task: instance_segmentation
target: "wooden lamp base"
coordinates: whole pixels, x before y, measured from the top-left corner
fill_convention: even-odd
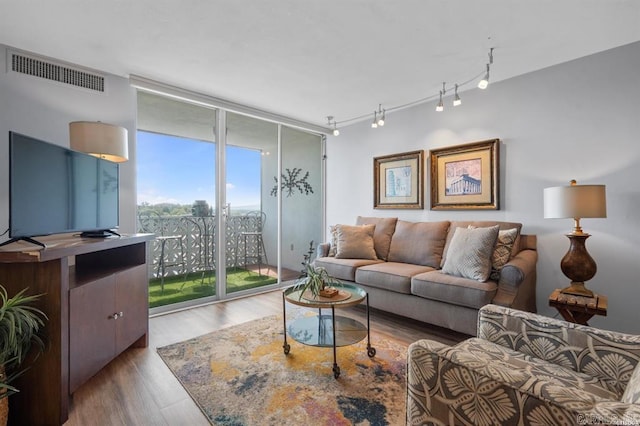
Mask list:
[[[562,289],[561,293],[581,296],[586,297],[594,297],[594,293],[585,287],[584,283],[595,276],[597,269],[597,265],[586,249],[585,241],[591,234],[583,233],[572,233],[566,235],[570,241],[570,248],[561,261],[561,268],[563,272],[571,281],[570,286]]]

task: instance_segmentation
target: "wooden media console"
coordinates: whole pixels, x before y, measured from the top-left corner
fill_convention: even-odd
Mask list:
[[[69,397],[80,386],[114,358],[131,346],[144,347],[148,346],[148,298],[147,243],[154,238],[153,234],[137,234],[103,238],[83,238],[67,234],[37,238],[46,248],[19,241],[0,248],[0,284],[6,288],[10,297],[26,287],[28,294],[42,294],[37,306],[49,317],[44,331],[47,348],[38,357],[28,371],[12,384],[21,391],[10,397],[9,424],[49,425],[62,424],[68,419]]]

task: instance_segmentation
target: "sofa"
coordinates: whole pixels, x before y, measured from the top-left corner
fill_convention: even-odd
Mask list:
[[[408,347],[407,381],[407,425],[565,425],[588,424],[640,424],[640,336],[602,330],[495,305],[487,305],[479,310],[477,335],[452,346],[429,340],[419,340]]]
[[[355,225],[336,225],[331,227],[331,240],[318,245],[314,266],[326,269],[330,276],[340,281],[356,283],[368,292],[371,307],[442,327],[469,335],[475,335],[478,311],[483,306],[490,303],[536,313],[536,299],[535,295],[537,254],[535,235],[521,235],[522,223],[487,221],[457,221],[413,222],[390,218],[357,216]]]

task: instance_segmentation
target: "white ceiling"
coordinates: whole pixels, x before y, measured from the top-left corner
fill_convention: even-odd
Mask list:
[[[629,0],[334,0],[0,0],[0,44],[122,76],[132,74],[324,126],[330,114],[339,122],[373,112],[380,105],[389,109],[437,94],[445,80],[448,87],[483,73],[491,46],[495,48],[490,81],[501,80],[625,44],[640,40],[640,0]],[[464,89],[476,87],[470,83]]]

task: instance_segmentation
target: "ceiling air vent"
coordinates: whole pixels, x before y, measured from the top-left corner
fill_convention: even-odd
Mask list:
[[[27,56],[23,54],[11,53],[11,71],[38,77],[71,85],[99,92],[104,92],[105,88],[105,80],[103,76],[72,68],[68,66],[57,64],[49,61]]]

